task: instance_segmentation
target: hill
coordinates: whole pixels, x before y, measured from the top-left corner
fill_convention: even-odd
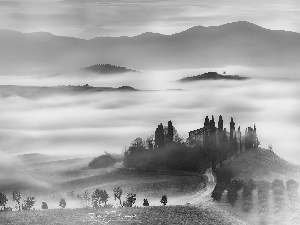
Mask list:
[[[28,98],[35,98],[52,95],[65,94],[79,94],[92,93],[108,91],[136,91],[138,90],[134,88],[129,86],[122,86],[117,88],[109,87],[97,87],[89,86],[87,83],[86,85],[79,86],[81,85],[75,86],[71,85],[65,86],[50,86],[46,87],[46,86],[42,87],[38,86],[29,86],[7,85],[0,85],[0,96],[4,97],[13,96],[18,96]]]
[[[219,74],[216,72],[209,72],[199,75],[188,77],[183,78],[178,81],[185,82],[195,81],[202,80],[242,80],[251,79],[247,77],[244,77],[236,75],[223,75]]]
[[[237,157],[227,164],[226,167],[231,169],[234,172],[235,176],[245,178],[247,179],[252,178],[258,180],[263,179],[267,180],[272,181],[277,178],[286,179],[292,178],[294,179],[298,179],[300,174],[300,167],[285,160],[281,158],[272,151],[266,150],[268,149],[259,148],[257,149],[253,149],[242,153]]]
[[[85,72],[92,72],[98,74],[115,74],[131,72],[137,72],[137,71],[129,69],[128,69],[125,67],[117,66],[109,64],[98,64],[94,65],[80,69],[80,71]]]
[[[219,26],[205,27],[198,26],[173,35],[166,35],[147,33],[133,37],[102,37],[86,40],[68,37],[55,36],[48,33],[32,33],[28,34],[4,30],[0,31],[0,64],[1,72],[32,71],[31,67],[38,71],[67,71],[103,62],[116,65],[123,65],[140,70],[145,69],[164,69],[221,67],[231,65],[253,67],[275,67],[279,65],[283,67],[290,67],[297,66],[300,59],[300,34],[292,32],[269,30],[247,22],[235,22]]]

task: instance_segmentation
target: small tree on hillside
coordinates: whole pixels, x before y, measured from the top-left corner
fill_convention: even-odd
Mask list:
[[[66,200],[64,198],[61,198],[60,202],[59,200],[59,206],[63,208],[67,207],[66,206]]]
[[[259,205],[258,206],[259,212],[262,214],[266,213],[268,210],[268,205],[269,191],[271,187],[271,184],[267,181],[259,181],[257,184],[258,191],[257,189]]]
[[[98,209],[100,206],[101,193],[100,189],[96,189],[92,195],[93,208],[96,209]]]
[[[136,198],[136,194],[130,193],[128,193],[126,199],[126,205],[127,207],[131,207],[135,204]]]
[[[253,206],[253,191],[256,187],[255,181],[252,179],[251,179],[244,185],[242,195],[243,203],[242,207],[243,211],[248,212],[252,210]]]
[[[119,186],[113,189],[115,201],[117,199],[119,199],[120,205],[122,208],[123,206],[121,201],[121,197],[122,195],[123,191]]]
[[[167,204],[167,196],[165,195],[163,195],[160,201],[164,206]]]
[[[18,191],[13,191],[13,201],[16,201],[17,202],[19,211],[21,211],[21,193]]]
[[[149,206],[149,203],[147,199],[144,199],[143,202],[143,206]]]
[[[225,190],[226,185],[223,183],[217,182],[217,183],[212,193],[211,197],[216,201],[220,201],[222,197],[223,193]]]
[[[5,207],[8,200],[5,194],[1,193],[0,194],[0,207],[3,207],[3,211],[6,211],[6,207]]]
[[[31,196],[29,196],[25,199],[24,200],[24,204],[22,205],[22,209],[25,210],[31,210],[31,209],[36,201],[35,202],[35,197]]]
[[[100,193],[100,200],[103,204],[104,202],[105,207],[106,206],[109,196],[107,192],[105,191],[107,190],[101,190]]]
[[[43,210],[48,209],[48,206],[46,202],[42,202],[42,206],[41,207]]]
[[[238,197],[238,192],[241,188],[241,184],[240,180],[236,180],[238,179],[232,181],[229,189],[227,193],[227,201],[233,206],[234,206],[236,201],[237,201]]]
[[[277,179],[273,181],[272,185],[272,189],[274,198],[275,206],[275,213],[277,213],[282,212],[282,211],[284,207],[284,197],[285,185],[283,180],[281,180]]]
[[[90,197],[90,192],[89,194],[88,190],[85,190],[84,194],[81,195],[81,197],[84,203],[85,207],[86,207],[90,206],[90,202],[91,198]]]

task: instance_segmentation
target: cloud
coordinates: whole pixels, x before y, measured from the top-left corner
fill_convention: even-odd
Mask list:
[[[120,76],[89,77],[85,82],[95,86],[110,86],[129,85],[141,89],[158,91],[118,92],[103,92],[99,93],[70,95],[71,94],[39,95],[41,97],[24,98],[16,96],[1,97],[2,106],[0,116],[0,148],[8,154],[12,155],[33,152],[68,155],[101,155],[104,151],[121,152],[124,146],[128,146],[133,139],[153,134],[157,125],[161,122],[165,124],[171,119],[181,136],[187,138],[188,132],[203,126],[204,117],[214,115],[216,119],[221,113],[224,117],[225,127],[229,126],[230,117],[234,117],[237,127],[241,126],[242,131],[248,126],[257,125],[260,140],[264,148],[271,142],[276,152],[286,158],[300,162],[300,157],[297,152],[299,120],[297,116],[300,112],[299,81],[289,80],[277,81],[266,79],[255,79],[244,81],[208,81],[188,83],[173,82],[187,75],[199,74],[201,70],[180,70],[176,71],[146,71],[141,74],[128,74]],[[38,85],[45,85],[51,83],[62,84],[56,77],[54,80],[38,80]],[[73,79],[74,83],[80,83],[81,79]],[[287,136],[282,130],[290,131]],[[165,90],[170,88],[183,90]],[[248,74],[244,70],[241,75]]]

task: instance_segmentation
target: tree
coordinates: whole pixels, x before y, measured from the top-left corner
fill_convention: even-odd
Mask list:
[[[268,210],[268,205],[269,191],[271,187],[271,185],[268,181],[264,181],[264,180],[262,181],[258,181],[257,185],[258,191],[257,189],[258,197],[258,201],[259,203],[258,208],[260,213],[263,214],[267,212]]]
[[[106,206],[109,196],[107,192],[105,191],[107,190],[101,190],[100,193],[100,201],[106,205],[104,206]]]
[[[86,207],[90,206],[90,195],[88,191],[89,190],[85,190],[84,194],[81,195],[82,201],[83,199],[84,204]]]
[[[167,196],[165,195],[163,195],[160,201],[164,206],[167,204]]]
[[[28,198],[27,196],[25,200],[24,198],[24,205],[22,205],[22,209],[25,210],[31,210],[31,209],[36,201],[35,202],[35,197],[32,196],[28,196]]]
[[[224,193],[225,187],[226,185],[222,182],[217,182],[217,183],[212,193],[211,197],[216,201],[220,201],[222,197],[223,191]]]
[[[100,203],[101,194],[100,189],[96,189],[94,193],[92,195],[93,208],[97,209],[98,207],[99,209]]]
[[[277,179],[273,181],[272,185],[272,189],[274,197],[275,207],[274,205],[275,210],[275,214],[276,213],[282,212],[284,203],[284,197],[285,185],[283,180],[282,180]]]
[[[5,194],[1,193],[0,194],[0,207],[3,207],[3,210],[6,211],[6,207],[5,207],[8,200]]]
[[[149,206],[149,203],[147,199],[144,199],[143,202],[143,206]]]
[[[113,189],[115,201],[117,199],[119,199],[120,204],[121,208],[122,206],[121,198],[123,191],[119,186]]]
[[[135,204],[136,198],[136,194],[130,193],[128,193],[126,199],[126,206],[131,207]]]
[[[63,208],[67,207],[66,206],[66,200],[64,198],[61,198],[60,202],[59,200],[59,206]]]
[[[21,193],[18,191],[13,191],[13,201],[16,201],[18,205],[19,211],[21,211],[21,203],[20,205],[21,197]]]
[[[42,202],[42,204],[41,208],[44,209],[48,209],[48,206],[46,202]]]
[[[243,204],[242,206],[244,211],[247,212],[251,211],[253,207],[253,191],[256,187],[255,181],[252,179],[251,179],[244,185],[242,193]]]

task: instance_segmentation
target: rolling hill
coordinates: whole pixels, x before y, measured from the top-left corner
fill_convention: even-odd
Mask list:
[[[21,71],[32,71],[32,67],[36,71],[51,71],[55,72],[72,70],[100,63],[123,65],[140,70],[145,69],[167,69],[213,67],[221,67],[231,65],[236,65],[254,67],[269,67],[273,66],[290,67],[297,66],[300,59],[300,34],[292,32],[269,30],[247,22],[235,22],[219,26],[207,27],[197,26],[182,32],[171,35],[166,35],[147,33],[132,37],[100,37],[89,40],[57,36],[47,33],[23,33],[5,30],[0,30],[0,67],[2,73]]]
[[[136,91],[138,90],[130,86],[122,86],[117,88],[109,87],[95,87],[87,85],[77,86],[70,85],[66,86],[29,86],[7,85],[0,85],[0,96],[5,97],[14,96],[18,96],[28,98],[37,98],[51,95],[68,94],[77,94],[94,93],[98,92],[117,91]]]
[[[199,75],[187,77],[180,79],[179,81],[183,82],[187,82],[203,80],[244,80],[249,79],[248,77],[244,77],[236,75],[223,75],[219,74],[216,72],[209,72]]]

